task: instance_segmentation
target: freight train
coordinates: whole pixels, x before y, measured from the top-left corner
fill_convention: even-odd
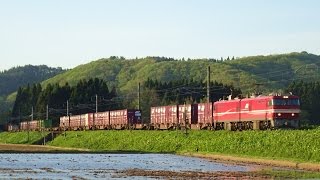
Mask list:
[[[179,129],[186,128],[190,129],[231,130],[244,130],[269,129],[286,127],[295,128],[299,128],[300,101],[298,96],[288,95],[289,96],[277,95],[271,95],[267,96],[260,96],[240,99],[240,98],[216,101],[216,102],[192,104],[175,105],[165,106],[151,107],[150,114],[149,123],[143,123],[140,109],[130,109],[107,111],[103,112],[64,116],[60,117],[60,125],[54,129],[62,130],[109,129],[154,129],[158,130],[163,129]],[[20,122],[20,130],[39,130],[42,123],[28,122],[28,127],[26,127],[26,122]],[[17,129],[17,126],[12,125],[7,129]]]

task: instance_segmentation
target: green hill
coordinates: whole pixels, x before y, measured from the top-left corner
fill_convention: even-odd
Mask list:
[[[61,68],[52,68],[45,65],[34,66],[32,65],[25,65],[27,66],[16,67],[0,72],[0,122],[5,117],[7,112],[11,107],[15,99],[15,93],[8,96],[11,93],[15,92],[20,86],[24,86],[28,84],[31,84],[40,82],[56,75],[65,71]]]
[[[253,92],[257,87],[262,91],[266,93],[273,91],[277,91],[284,88],[293,81],[298,79],[309,80],[317,79],[319,74],[318,69],[318,65],[320,65],[320,56],[303,52],[301,53],[295,53],[264,56],[256,56],[240,58],[232,60],[199,59],[189,60],[176,60],[167,58],[155,57],[150,57],[138,59],[127,59],[115,57],[111,57],[107,59],[102,59],[86,64],[82,65],[58,75],[43,82],[43,86],[49,83],[55,83],[64,84],[67,82],[72,85],[76,84],[81,79],[85,79],[97,77],[106,80],[110,86],[114,86],[124,93],[131,91],[136,89],[138,82],[146,81],[148,78],[163,81],[177,80],[183,78],[192,79],[196,81],[205,81],[207,76],[207,67],[211,66],[211,79],[226,84],[231,84],[242,89],[246,93]]]

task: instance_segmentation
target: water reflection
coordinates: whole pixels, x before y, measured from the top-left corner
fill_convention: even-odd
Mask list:
[[[248,171],[250,167],[246,166],[225,164],[212,162],[204,159],[166,154],[0,154],[0,176],[4,178],[24,178],[47,179],[67,179],[74,178],[78,179],[83,178],[89,179],[98,178],[106,178],[119,177],[115,174],[120,171],[131,169],[139,169],[161,171],[174,171],[178,172],[189,171],[203,172],[224,171]],[[132,179],[139,179],[142,177],[129,177]]]

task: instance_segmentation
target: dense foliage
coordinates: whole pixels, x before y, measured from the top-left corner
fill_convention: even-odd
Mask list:
[[[7,95],[13,92],[17,91],[18,87],[27,85],[28,84],[37,83],[47,79],[63,72],[64,72],[64,70],[60,68],[53,68],[43,65],[37,66],[29,65],[25,65],[27,66],[20,67],[16,67],[0,72],[0,123],[1,125],[1,121],[6,121],[12,107],[13,101],[11,101],[7,99]]]
[[[91,112],[95,112],[95,99],[96,95],[105,100],[111,102],[116,95],[115,90],[109,91],[108,87],[105,82],[97,78],[93,79],[85,80],[80,80],[76,86],[71,87],[67,84],[61,86],[58,84],[48,85],[43,91],[40,84],[27,85],[26,87],[20,87],[17,93],[17,97],[13,107],[12,114],[12,121],[16,123],[20,121],[30,120],[33,107],[33,119],[44,119],[46,116],[47,104],[50,109],[50,119],[53,119],[53,124],[57,125],[59,117],[67,114],[67,100],[68,104],[69,113],[77,114]],[[117,108],[117,106],[111,103],[107,103],[103,104],[100,104],[99,108],[104,109],[110,109]]]
[[[315,82],[310,82],[296,81],[298,82],[293,82],[287,89],[288,92],[291,92],[296,95],[300,96],[302,113],[301,112],[302,116],[301,118],[303,123],[312,124],[320,124],[320,95],[319,97],[320,91],[320,83],[319,81]]]
[[[159,100],[161,105],[173,104],[194,103],[198,103],[206,99],[207,93],[207,83],[196,81],[183,79],[178,81],[163,82],[159,82],[155,80],[148,79],[144,84],[145,88],[154,90],[157,92],[157,96],[163,98]],[[225,85],[221,83],[215,82],[210,82],[210,101],[212,102],[217,101],[222,98],[226,98],[229,95],[233,95],[233,98],[241,94],[241,90],[237,89],[230,85]]]

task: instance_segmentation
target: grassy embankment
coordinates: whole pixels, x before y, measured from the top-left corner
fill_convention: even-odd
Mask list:
[[[93,151],[106,151],[104,152],[117,151],[139,152],[186,153],[219,154],[272,159],[283,160],[291,160],[297,162],[307,162],[320,163],[320,128],[312,130],[286,130],[264,131],[245,131],[241,132],[219,131],[190,131],[187,136],[181,131],[80,131],[66,132],[66,138],[62,134],[48,145],[63,147],[80,148],[89,149]],[[15,132],[17,133],[2,132],[0,135],[0,143],[23,144],[31,144],[42,138],[42,134],[38,132],[30,132],[28,141],[28,132]]]
[[[28,132],[24,131],[26,132],[1,132],[0,135],[0,143],[7,144],[32,144],[40,140],[43,136],[44,135],[48,134],[46,133],[42,134],[41,132],[30,131],[29,134],[29,140],[28,137]]]
[[[123,151],[144,152],[183,153],[222,154],[263,158],[282,160],[290,160],[298,162],[307,162],[320,163],[320,128],[313,130],[286,130],[264,131],[247,131],[241,132],[219,131],[190,131],[187,136],[181,131],[99,131],[67,132],[66,137],[62,136],[57,137],[50,145],[64,147],[83,148],[95,151]]]

